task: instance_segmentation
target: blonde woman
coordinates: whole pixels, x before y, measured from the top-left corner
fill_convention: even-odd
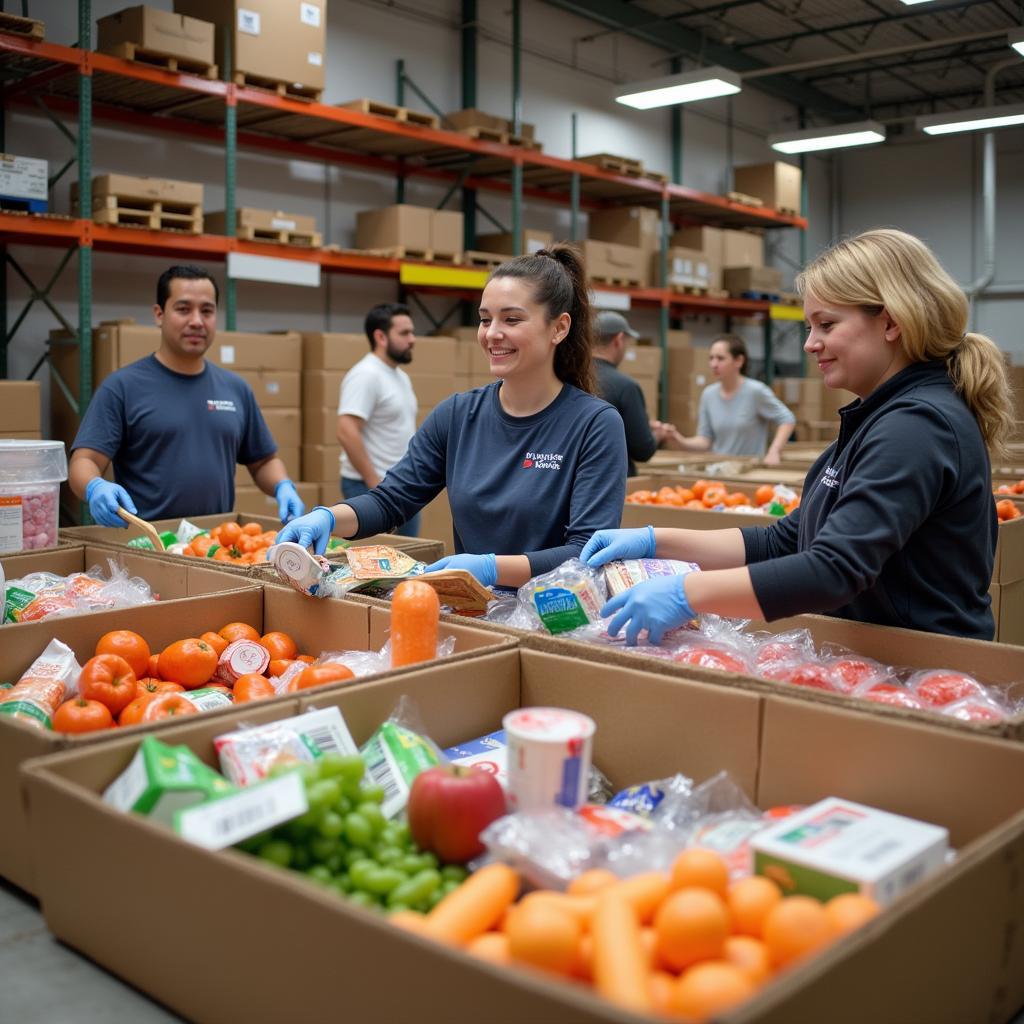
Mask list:
[[[627,639],[633,643],[642,628],[656,641],[665,630],[703,612],[771,620],[806,612],[987,640],[995,633],[989,595],[998,527],[991,488],[989,453],[1002,454],[1014,418],[1002,354],[989,338],[967,331],[968,301],[923,241],[897,230],[873,230],[841,242],[819,255],[798,278],[808,329],[805,351],[814,357],[827,387],[851,390],[858,399],[841,409],[840,437],[821,455],[806,477],[801,507],[773,526],[712,531],[658,530],[601,531],[590,539],[580,556],[592,566],[622,557],[667,557],[697,562],[706,571],[643,583],[606,604],[613,634],[627,624]]]

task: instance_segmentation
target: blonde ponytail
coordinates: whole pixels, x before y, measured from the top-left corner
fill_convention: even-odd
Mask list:
[[[961,395],[977,421],[986,444],[992,455],[997,458],[1006,457],[1008,441],[1015,427],[1015,417],[1011,391],[1003,355],[992,340],[981,334],[968,332],[947,359],[948,371],[956,389]]]

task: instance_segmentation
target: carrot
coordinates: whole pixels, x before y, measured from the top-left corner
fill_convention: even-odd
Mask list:
[[[538,890],[527,894],[520,903],[543,903],[567,913],[575,919],[585,928],[589,928],[596,906],[596,894],[572,894],[555,891],[543,890]]]
[[[669,877],[666,873],[656,871],[635,875],[617,884],[614,889],[624,895],[643,924],[648,924],[652,920],[657,909],[669,893],[670,883]]]
[[[409,910],[394,911],[388,915],[388,920],[395,925],[409,931],[420,933],[424,932],[426,919],[425,915],[417,911]]]
[[[644,948],[639,921],[628,899],[623,897],[620,885],[608,889],[599,894],[592,928],[593,950],[593,974],[596,991],[619,1007],[649,1013],[653,1008],[648,955]]]
[[[392,604],[391,627],[391,667],[410,665],[432,660],[436,657],[438,627],[440,610],[439,601],[435,590],[423,581],[407,580],[395,587]]]
[[[496,925],[517,895],[519,887],[519,875],[506,864],[493,863],[472,874],[463,884],[443,898],[427,915],[424,933],[442,941],[463,945]]]

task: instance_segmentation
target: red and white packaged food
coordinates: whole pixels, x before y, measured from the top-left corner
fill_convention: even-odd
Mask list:
[[[265,674],[271,660],[269,651],[259,643],[246,639],[239,639],[230,643],[221,654],[212,681],[232,687],[239,677],[250,673]]]
[[[894,681],[889,668],[872,659],[859,656],[851,652],[845,652],[841,655],[825,658],[824,665],[835,691],[850,694],[859,686],[864,686],[871,683],[890,683]]]
[[[672,660],[679,664],[733,673],[750,674],[750,667],[744,654],[738,647],[708,641],[700,642],[698,637],[693,641],[682,647],[672,655]]]
[[[761,677],[773,681],[788,683],[793,685],[830,692],[847,692],[836,685],[827,665],[819,660],[807,660],[793,663],[776,662],[763,666],[758,673]]]
[[[907,680],[907,685],[923,703],[931,707],[939,708],[969,698],[988,698],[989,690],[975,678],[969,674],[949,669],[935,669],[915,673]]]
[[[752,647],[751,660],[759,675],[761,669],[777,664],[789,664],[810,661],[816,657],[813,639],[809,631],[805,629],[797,629],[778,634],[768,634],[752,638]]]
[[[990,723],[1002,721],[1008,717],[1009,712],[1005,706],[990,696],[982,694],[970,696],[947,704],[935,709],[941,714],[967,722]]]
[[[926,708],[924,702],[914,693],[904,686],[891,682],[869,682],[857,688],[852,692],[854,696],[864,700],[903,708],[920,710]]]

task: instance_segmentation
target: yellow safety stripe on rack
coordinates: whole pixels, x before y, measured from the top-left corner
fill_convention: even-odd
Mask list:
[[[422,285],[438,287],[479,289],[484,287],[488,279],[489,271],[422,264],[402,263],[400,267],[400,283],[407,285]]]
[[[769,308],[769,315],[771,319],[775,320],[804,321],[804,311],[802,306],[783,304],[771,304]]]

